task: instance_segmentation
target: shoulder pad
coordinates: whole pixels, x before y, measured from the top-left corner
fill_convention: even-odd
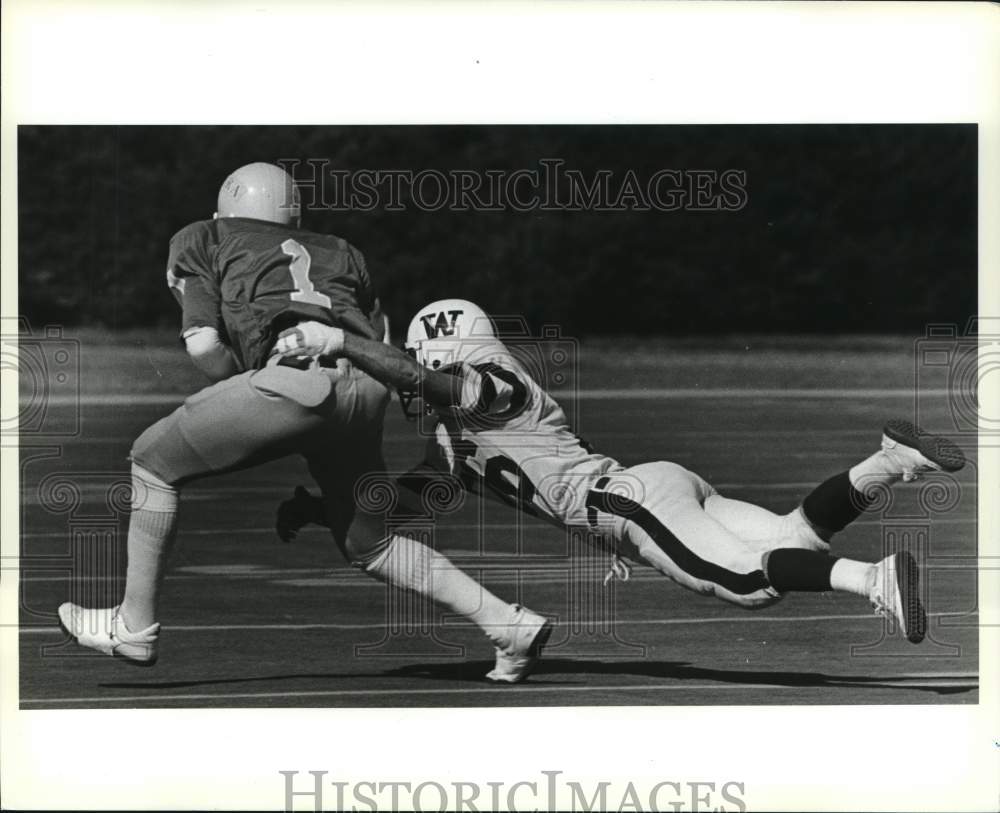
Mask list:
[[[193,222],[176,232],[171,238],[170,243],[187,245],[199,243],[208,244],[217,241],[216,220],[211,219]]]

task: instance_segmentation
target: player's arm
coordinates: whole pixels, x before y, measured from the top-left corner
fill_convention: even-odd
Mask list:
[[[229,377],[240,371],[239,365],[228,344],[224,341],[220,330],[222,321],[217,292],[212,290],[201,277],[191,277],[186,280],[182,303],[183,313],[182,326],[182,337],[187,351],[194,364],[214,383]]]
[[[223,380],[239,372],[239,367],[230,347],[222,341],[217,329],[213,327],[202,326],[190,328],[184,332],[183,337],[186,349],[194,364],[209,378],[214,382]]]
[[[221,296],[218,285],[211,272],[211,263],[206,245],[205,230],[199,223],[180,231],[171,241],[166,282],[182,308],[181,338],[192,361],[213,382],[225,379],[239,371],[239,364],[223,338],[224,330],[221,312]]]
[[[386,343],[369,339],[317,322],[305,322],[280,333],[273,352],[282,355],[291,356],[304,354],[322,358],[346,357],[356,366],[387,386],[398,389],[418,391],[424,399],[434,407],[443,408],[461,405],[463,395],[463,376],[431,370],[421,365],[406,353]]]
[[[441,372],[429,369],[418,363],[413,357],[389,344],[371,341],[345,332],[343,353],[352,363],[386,385],[398,389],[417,391],[432,407],[444,408],[461,405],[463,396],[463,376],[461,371]]]

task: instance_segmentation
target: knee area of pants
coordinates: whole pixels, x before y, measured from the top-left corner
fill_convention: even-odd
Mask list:
[[[162,472],[157,471],[157,462],[162,462],[162,449],[157,449],[157,438],[145,432],[134,442],[127,458],[132,465],[132,477],[141,476],[155,484],[169,485],[166,478]]]
[[[133,468],[138,465],[145,468],[139,461],[146,461],[150,456],[152,444],[147,438],[145,433],[139,437],[135,440],[130,450],[127,459],[132,463]]]
[[[133,510],[140,509],[159,512],[171,512],[176,510],[178,495],[177,489],[153,472],[137,463],[133,462],[131,470],[132,489],[131,506]]]
[[[388,550],[392,537],[385,537],[374,542],[363,540],[349,534],[344,544],[344,554],[352,566],[365,570],[369,569],[385,556]]]

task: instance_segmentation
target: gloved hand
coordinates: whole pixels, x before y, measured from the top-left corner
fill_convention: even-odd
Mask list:
[[[342,329],[313,321],[307,321],[285,330],[280,333],[272,351],[272,355],[308,355],[316,357],[334,357],[342,352],[344,341],[344,333]]]

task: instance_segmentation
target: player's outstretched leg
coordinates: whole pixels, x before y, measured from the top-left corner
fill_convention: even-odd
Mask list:
[[[877,614],[894,619],[907,640],[913,643],[921,643],[926,633],[926,614],[919,597],[919,571],[915,558],[907,551],[898,552],[874,564],[830,556],[821,552],[797,549],[777,549],[764,554],[763,567],[770,585],[781,594],[788,592],[820,592],[831,591],[848,592],[868,598]]]
[[[879,614],[893,616],[910,642],[919,643],[923,638],[927,621],[919,599],[917,566],[910,553],[897,553],[875,564],[836,558],[823,551],[776,545],[763,553],[748,545],[702,508],[704,503],[713,490],[702,478],[672,463],[643,464],[599,480],[586,499],[599,521],[602,513],[623,521],[617,533],[623,545],[634,548],[637,555],[672,580],[696,592],[714,596],[749,610],[770,606],[788,592],[846,591],[869,599]],[[638,496],[638,500],[623,496],[625,492]]]
[[[360,514],[360,528],[356,527],[345,547],[347,558],[373,577],[397,587],[412,590],[476,624],[494,645],[496,661],[494,669],[485,677],[494,682],[519,683],[533,671],[554,628],[550,620],[518,604],[507,604],[454,565],[448,558],[409,536],[395,533],[371,549],[354,549],[358,539],[370,536],[385,520]],[[280,504],[275,528],[284,542],[294,540],[299,530],[309,523],[331,528],[326,500],[311,495],[303,486],[297,486],[292,498]],[[318,468],[314,472],[322,482],[322,474]],[[345,504],[339,511],[350,511]],[[336,495],[336,486],[330,490]]]
[[[876,498],[875,489],[881,486],[889,486],[900,481],[908,482],[930,473],[959,471],[964,467],[966,460],[961,450],[948,439],[923,432],[919,427],[905,420],[893,419],[884,425],[881,449],[847,471],[829,478],[814,489],[803,501],[798,510],[804,520],[822,538],[828,540],[836,533],[841,531],[869,507]]]
[[[553,623],[548,619],[520,605],[504,602],[455,566],[448,558],[416,540],[400,534],[394,534],[385,541],[381,552],[368,562],[352,556],[353,561],[373,577],[397,587],[411,590],[468,619],[484,632],[495,647],[496,666],[486,677],[493,682],[519,683],[534,669],[553,630]]]
[[[924,433],[911,422],[892,419],[885,424],[881,449],[850,469],[827,479],[813,490],[793,512],[781,516],[758,506],[714,493],[705,498],[704,507],[706,512],[752,548],[759,550],[792,547],[823,551],[829,551],[829,540],[864,512],[877,496],[873,490],[879,486],[890,486],[899,481],[909,482],[926,473],[959,471],[964,465],[965,459],[960,449],[947,439]]]
[[[156,622],[156,606],[165,565],[176,534],[177,490],[138,464],[132,464],[132,505],[127,542],[128,560],[125,596],[120,606],[109,608],[86,609],[67,602],[57,608],[61,626],[82,645],[142,665],[152,665],[156,662],[159,626]]]
[[[59,608],[60,621],[80,644],[135,662],[151,664],[156,661],[159,627],[156,621],[160,585],[176,532],[179,484],[220,472],[243,468],[288,454],[306,433],[323,429],[323,415],[276,391],[274,370],[241,373],[203,389],[142,433],[131,447],[133,502],[128,534],[128,565],[124,598],[118,607],[89,610],[66,603]],[[295,377],[298,371],[279,371],[279,378]]]
[[[754,504],[712,493],[703,502],[704,511],[745,543],[748,549],[762,552],[780,547],[792,547],[828,552],[830,547],[801,516],[798,509],[788,514],[778,514]]]

